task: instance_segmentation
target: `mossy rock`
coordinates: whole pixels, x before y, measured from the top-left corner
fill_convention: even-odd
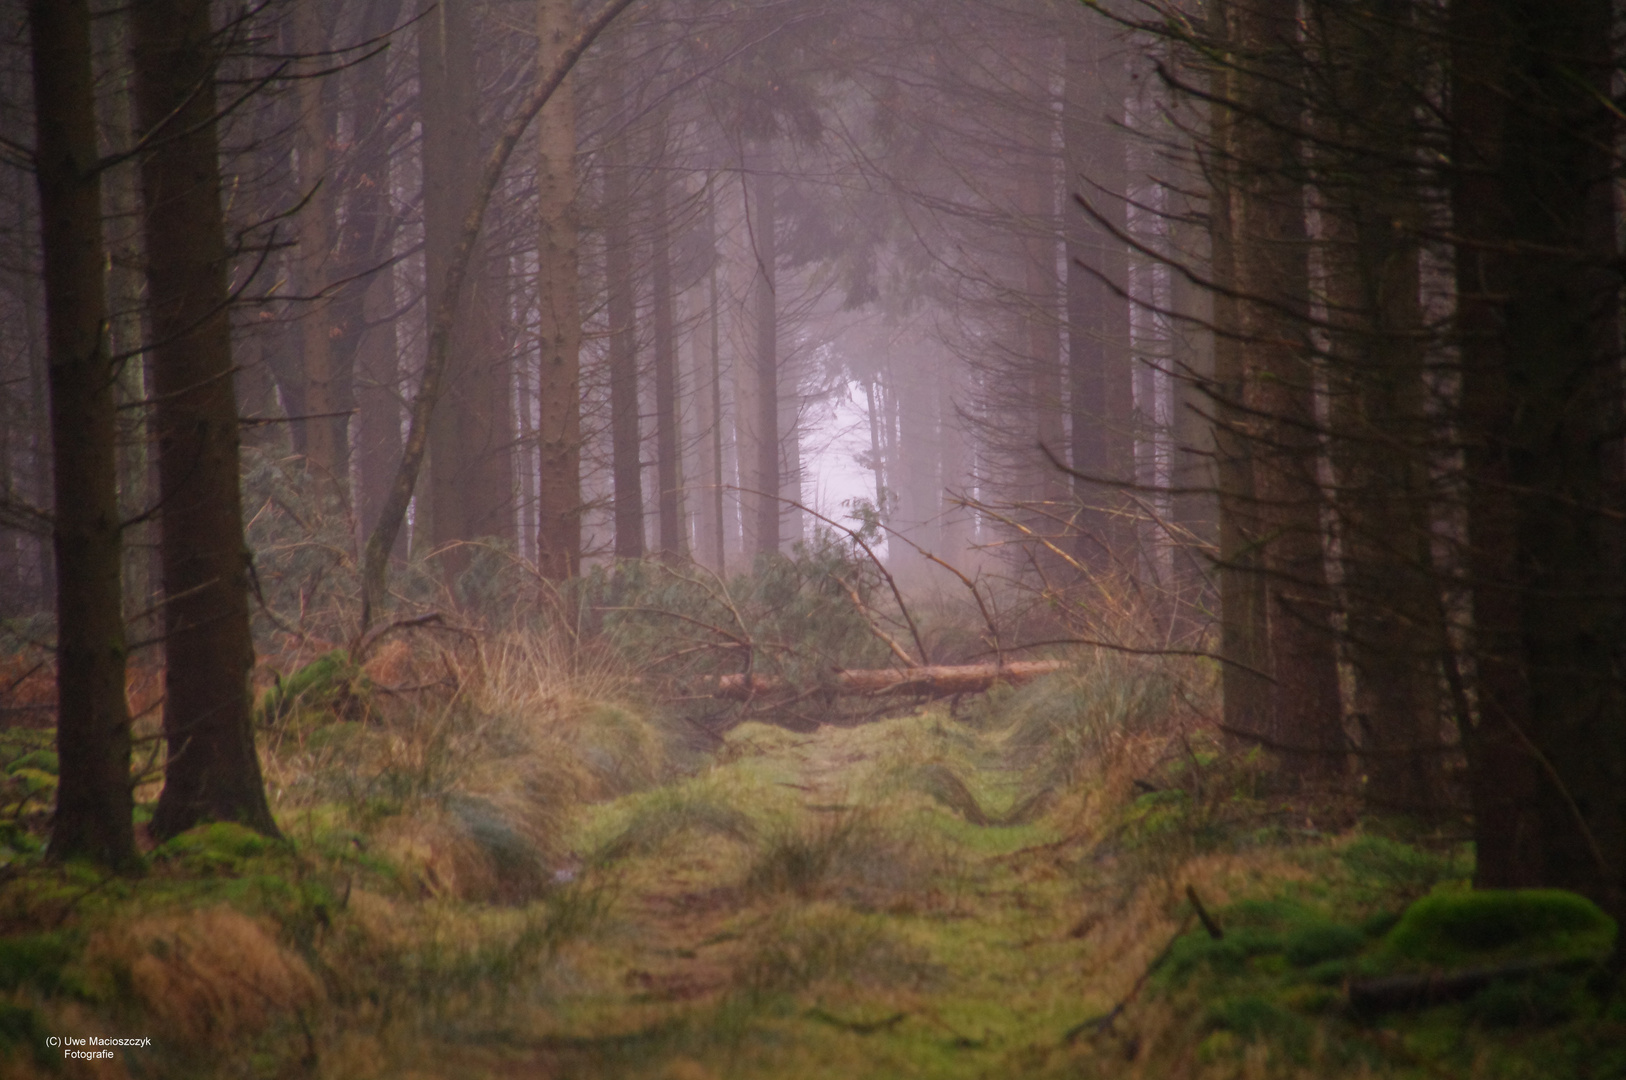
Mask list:
[[[371,698],[372,684],[346,651],[340,648],[327,653],[301,668],[285,679],[278,676],[275,685],[266,691],[256,709],[256,721],[263,726],[275,725],[301,714],[355,721],[365,719]]]
[[[1513,958],[1583,959],[1606,956],[1612,947],[1617,930],[1615,923],[1588,899],[1563,890],[1484,890],[1439,892],[1412,903],[1385,940],[1389,951],[1400,959],[1424,964],[1450,966]]]

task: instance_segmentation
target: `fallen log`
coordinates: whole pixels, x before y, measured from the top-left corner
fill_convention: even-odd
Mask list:
[[[1426,971],[1352,980],[1347,986],[1348,1000],[1353,1011],[1369,1016],[1392,1011],[1414,1010],[1466,999],[1500,979],[1519,979],[1550,972],[1577,974],[1599,965],[1603,961],[1571,958],[1548,958],[1448,971]]]
[[[779,676],[731,674],[718,677],[712,692],[715,697],[732,700],[748,700],[761,697],[786,696],[810,689],[840,696],[891,696],[936,698],[986,691],[998,682],[1019,683],[1061,670],[1068,666],[1066,662],[1048,660],[972,665],[938,665],[899,669],[851,670],[834,672],[828,683],[821,683],[816,688],[790,682]]]

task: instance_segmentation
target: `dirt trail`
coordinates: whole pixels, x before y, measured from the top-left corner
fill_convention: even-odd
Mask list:
[[[919,765],[950,771],[983,801],[1008,802],[1020,794],[979,749],[932,714],[798,735],[761,727],[734,733],[720,764],[697,777],[605,807],[583,836],[619,856],[594,858],[581,886],[610,898],[610,913],[598,933],[565,947],[535,1004],[505,1036],[505,1051],[480,1050],[469,1071],[500,1075],[651,1078],[956,1077],[1041,1075],[1067,1056],[1060,1048],[1067,1028],[1108,1001],[1120,980],[1098,978],[1082,926],[1090,891],[1052,846],[1058,836],[1046,826],[995,827],[973,825],[916,782]]]

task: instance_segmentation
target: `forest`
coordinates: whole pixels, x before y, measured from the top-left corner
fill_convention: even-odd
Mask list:
[[[1595,0],[0,0],[0,1076],[654,1080],[973,1078],[1626,1080],[1626,113],[1626,6]]]

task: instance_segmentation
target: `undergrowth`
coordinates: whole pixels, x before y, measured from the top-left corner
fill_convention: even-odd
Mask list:
[[[294,545],[274,595],[283,629],[261,627],[270,662],[256,689],[264,774],[284,840],[217,823],[146,848],[142,875],[114,876],[40,857],[57,767],[46,729],[0,730],[0,1062],[9,1077],[64,1073],[45,1038],[92,1030],[154,1039],[97,1076],[649,1078],[998,1077],[1575,1077],[1626,1075],[1626,1016],[1602,966],[1616,928],[1569,894],[1488,895],[1467,890],[1472,860],[1463,842],[1280,793],[1268,756],[1229,745],[1213,727],[1217,672],[1205,662],[1055,650],[1071,667],[1031,683],[951,704],[840,705],[827,695],[831,667],[884,666],[910,638],[875,571],[832,540],[729,580],[651,562],[596,575],[522,617],[429,621],[361,642],[345,639],[342,614],[296,616],[301,573],[311,595],[348,572],[327,548]],[[793,695],[776,703],[719,704],[699,690],[746,667],[792,681]],[[1490,971],[1460,993],[1405,998],[1405,978]],[[928,649],[973,651],[975,637],[921,621]],[[158,788],[149,764],[136,790],[144,823]]]

